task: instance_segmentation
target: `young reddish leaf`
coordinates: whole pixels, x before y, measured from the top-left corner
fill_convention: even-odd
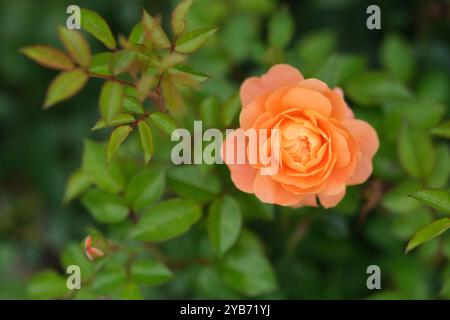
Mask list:
[[[101,91],[100,100],[100,111],[103,118],[108,125],[120,111],[122,106],[123,92],[123,87],[119,83],[112,81],[107,81],[103,86]]]
[[[172,75],[164,77],[162,81],[162,91],[165,103],[166,103],[167,107],[171,113],[171,114],[180,116],[184,114],[185,110],[185,106],[184,103],[183,98],[179,90],[176,86],[173,78],[172,80]]]
[[[113,117],[113,118],[110,123],[106,123],[103,119],[100,119],[91,129],[91,131],[120,125],[130,123],[135,121],[135,119],[131,114],[125,113],[120,113]]]
[[[178,52],[172,52],[171,54],[166,56],[160,60],[158,64],[158,68],[160,71],[164,71],[169,69],[175,66],[180,64],[186,60],[186,55],[177,53]]]
[[[117,44],[107,23],[102,17],[95,12],[87,9],[81,9],[81,28],[89,33],[104,44],[110,49],[115,49]]]
[[[20,51],[29,58],[40,64],[49,68],[60,70],[69,70],[74,68],[74,64],[66,54],[59,50],[50,46],[38,45],[28,47],[22,48],[21,47]]]
[[[138,125],[139,130],[140,134],[141,142],[144,152],[144,156],[145,164],[147,164],[150,160],[153,155],[154,150],[152,133],[151,129],[147,124],[145,121],[140,121]]]
[[[155,19],[144,10],[142,19],[142,23],[145,33],[155,48],[170,48],[171,44],[167,36],[156,19]]]
[[[407,253],[416,247],[438,236],[450,228],[450,218],[444,218],[437,220],[419,230],[413,237],[409,242],[406,249],[406,253]]]
[[[189,9],[193,2],[193,0],[184,0],[180,2],[180,3],[174,10],[172,14],[172,18],[171,22],[173,31],[174,31],[175,35],[179,35],[183,33],[187,26],[186,17],[187,14]]]
[[[139,114],[143,114],[144,112],[144,108],[140,102],[136,97],[132,96],[128,96],[124,98],[124,102],[123,102],[125,110],[131,113]]]
[[[87,67],[90,65],[91,57],[91,51],[89,45],[85,39],[82,34],[77,31],[68,29],[63,27],[59,27],[58,30],[60,39],[69,53],[69,54],[79,65],[83,67]]]
[[[175,50],[180,53],[191,53],[200,48],[207,40],[209,38],[217,31],[217,28],[202,28],[204,29],[199,29],[185,34],[179,38],[176,42]]]
[[[112,131],[109,141],[107,149],[107,162],[109,163],[111,160],[114,154],[122,143],[123,143],[128,136],[131,131],[132,131],[132,127],[128,125],[124,125],[116,128]]]
[[[144,100],[155,81],[155,79],[152,75],[144,74],[139,80],[136,85],[136,94],[139,101],[141,102]]]
[[[46,97],[44,104],[44,110],[56,104],[73,96],[81,90],[87,81],[88,77],[82,70],[76,69],[77,70],[67,71],[60,74],[52,81],[48,89]]]

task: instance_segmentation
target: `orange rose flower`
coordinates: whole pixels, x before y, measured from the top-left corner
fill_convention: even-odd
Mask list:
[[[230,169],[232,181],[242,191],[255,194],[262,202],[287,206],[317,206],[317,197],[325,208],[334,207],[344,198],[347,185],[362,184],[372,174],[372,158],[379,148],[379,142],[376,132],[367,122],[355,119],[353,113],[344,101],[342,92],[339,88],[331,89],[323,82],[313,78],[305,79],[298,70],[288,65],[281,64],[273,67],[261,78],[251,77],[242,84],[240,94],[242,109],[240,116],[240,128],[228,136],[222,147],[222,157]],[[226,157],[227,150],[235,148],[238,133],[249,129],[277,129],[279,133],[279,169],[272,176],[260,172],[264,166],[261,162],[237,164]],[[244,150],[237,150],[237,154],[249,158],[249,149],[247,141]]]

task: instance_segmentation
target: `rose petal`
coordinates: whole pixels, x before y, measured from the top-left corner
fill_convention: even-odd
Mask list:
[[[270,176],[257,174],[254,181],[254,191],[256,196],[263,202],[273,204],[286,205],[284,206],[292,205],[299,202],[303,197],[302,195],[298,195],[290,192],[286,190],[277,182],[273,180]]]
[[[285,64],[279,64],[274,66],[265,74],[261,78],[253,77],[246,79],[241,86],[240,92],[241,102],[244,107],[248,105],[254,98],[267,91],[274,91],[284,86],[294,85],[303,80],[303,76],[297,69]]]
[[[379,147],[379,140],[376,131],[366,122],[362,120],[354,119],[346,119],[343,123],[348,129],[358,142],[359,142],[361,150],[364,155],[368,157],[372,157],[377,151]]]
[[[328,208],[335,207],[344,197],[346,192],[344,189],[344,191],[338,194],[334,195],[326,195],[320,194],[318,195],[320,202],[322,206],[328,209]]]
[[[331,105],[329,101],[322,93],[308,89],[297,86],[285,93],[281,101],[282,105],[280,105],[278,109],[280,113],[283,109],[297,108],[305,110],[312,110],[320,113],[325,116],[329,116],[332,110]]]

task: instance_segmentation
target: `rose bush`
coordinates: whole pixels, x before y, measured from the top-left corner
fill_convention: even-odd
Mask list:
[[[251,77],[242,84],[240,94],[242,109],[240,116],[241,130],[254,129],[261,130],[279,129],[280,135],[279,170],[274,175],[264,175],[260,171],[264,166],[261,161],[255,164],[250,163],[238,164],[223,157],[231,172],[231,177],[236,187],[245,192],[255,194],[261,201],[272,204],[302,206],[317,206],[317,197],[325,208],[334,207],[342,200],[346,192],[346,186],[360,184],[367,180],[372,172],[372,158],[378,150],[379,144],[376,132],[367,122],[355,119],[353,113],[344,100],[342,90],[338,88],[332,90],[323,82],[315,78],[305,79],[297,69],[284,64],[273,66],[262,78]],[[237,136],[240,131],[236,131],[223,143],[224,154],[238,143]],[[237,150],[238,154],[244,152],[248,161],[250,150],[247,144],[245,150]],[[258,142],[261,148],[268,148],[269,143]]]

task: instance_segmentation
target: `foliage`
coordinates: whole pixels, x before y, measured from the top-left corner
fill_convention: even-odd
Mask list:
[[[448,102],[450,52],[445,36],[449,29],[443,18],[427,22],[428,4],[419,1],[406,5],[392,0],[383,7],[383,30],[369,32],[362,23],[356,29],[354,16],[366,10],[354,1],[333,4],[327,0],[303,4],[265,0],[252,1],[186,0],[159,3],[143,11],[140,3],[121,2],[114,12],[96,2],[82,10],[82,32],[56,27],[55,19],[66,8],[46,1],[38,8],[15,1],[4,2],[5,15],[49,15],[44,29],[15,43],[14,33],[1,35],[14,49],[14,54],[1,50],[1,63],[9,88],[0,92],[0,123],[9,136],[1,153],[0,217],[0,297],[85,299],[200,298],[450,298],[448,260],[450,256],[448,179],[450,172]],[[315,77],[342,88],[354,112],[377,128],[381,148],[374,161],[374,176],[363,186],[351,187],[342,203],[334,209],[273,207],[259,202],[256,198],[236,190],[224,165],[173,165],[170,160],[172,130],[178,127],[192,130],[193,120],[203,120],[203,126],[224,129],[237,127],[240,107],[238,87],[246,77],[263,73],[271,64],[286,62],[300,69],[306,77]],[[371,264],[381,265],[383,290],[375,294],[366,289],[366,267]],[[81,266],[83,290],[67,291],[65,268],[72,263]],[[92,235],[94,245],[106,255],[89,262],[82,247],[86,235]],[[422,33],[412,36],[408,30],[420,23],[407,20],[418,10],[424,14]],[[340,17],[339,29],[316,21],[317,14]],[[44,91],[42,78],[50,80],[43,104],[46,113],[32,107]],[[28,63],[22,55],[53,71],[47,72]],[[131,31],[128,36],[121,35],[127,25]],[[34,42],[54,45],[29,45]]]

